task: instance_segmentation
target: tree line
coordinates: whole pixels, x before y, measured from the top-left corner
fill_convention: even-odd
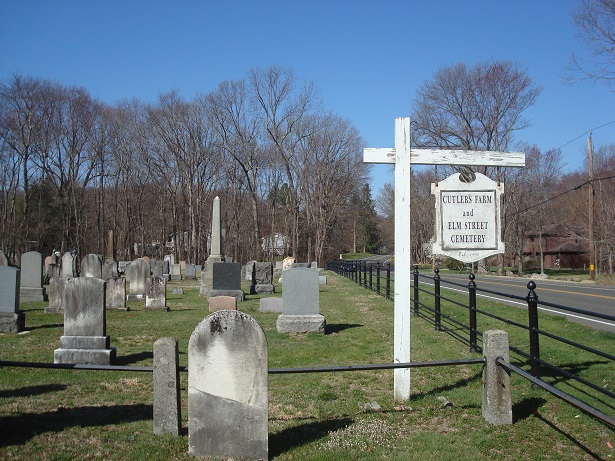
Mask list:
[[[211,206],[214,196],[221,196],[224,254],[241,261],[274,258],[275,248],[262,242],[281,241],[283,254],[321,262],[341,249],[350,249],[361,206],[368,206],[360,200],[365,191],[368,169],[362,160],[364,142],[356,128],[347,120],[323,109],[314,84],[300,80],[292,69],[279,66],[250,69],[244,79],[223,82],[214,90],[185,101],[175,90],[161,95],[153,105],[136,100],[109,105],[96,100],[85,88],[67,87],[46,79],[17,75],[0,84],[0,247],[14,263],[22,252],[35,249],[49,255],[52,250],[104,254],[112,250],[117,259],[129,259],[146,254],[158,258],[171,251],[179,258],[198,263],[205,261],[211,225]],[[359,241],[368,223],[359,222]]]

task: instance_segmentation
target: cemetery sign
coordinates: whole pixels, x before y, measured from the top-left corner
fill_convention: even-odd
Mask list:
[[[448,256],[466,263],[471,263],[505,251],[504,243],[501,238],[500,213],[500,198],[503,193],[504,186],[479,173],[475,173],[475,179],[471,182],[465,182],[461,180],[461,175],[457,173],[438,183],[431,183],[431,193],[435,195],[436,217],[436,234],[433,246],[433,254]]]

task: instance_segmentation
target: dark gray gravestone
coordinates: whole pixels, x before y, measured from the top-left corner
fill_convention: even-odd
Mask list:
[[[311,332],[324,333],[325,319],[319,312],[319,281],[318,272],[309,268],[295,268],[284,271],[282,295],[283,295],[283,314],[278,317],[276,324],[277,331],[281,333],[304,333]]]
[[[244,301],[244,293],[241,289],[241,265],[238,263],[222,263],[216,262],[212,264],[213,268],[213,288],[207,292],[207,297],[208,299],[215,296],[233,296],[239,301]]]
[[[267,341],[263,330],[253,318],[244,313],[234,310],[221,310],[205,318],[196,328],[190,338],[188,349],[188,406],[189,454],[199,457],[214,457],[248,459],[268,459],[268,360]]]
[[[213,290],[241,290],[241,265],[238,263],[213,263]]]
[[[192,264],[186,264],[185,267],[185,271],[183,277],[184,280],[196,280],[196,265]]]
[[[60,339],[60,347],[54,351],[54,363],[70,363],[108,365],[115,359],[116,349],[109,347],[110,339],[106,334],[105,293],[105,281],[95,278],[79,277],[66,280],[64,295],[64,334]]]
[[[273,284],[273,263],[269,262],[255,262],[253,266],[253,272],[252,283],[250,291],[251,294],[268,294],[275,293],[275,288]]]
[[[18,268],[6,266],[0,266],[0,332],[7,333],[17,333],[25,329],[25,315],[19,311],[20,291],[20,271]]]

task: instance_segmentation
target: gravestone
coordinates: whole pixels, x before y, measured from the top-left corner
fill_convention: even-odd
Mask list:
[[[170,280],[174,281],[179,280],[181,280],[181,268],[179,264],[171,264],[170,269]]]
[[[150,269],[149,262],[142,258],[138,258],[130,264],[130,293],[127,299],[129,301],[141,300],[145,299],[148,281],[150,277]]]
[[[273,284],[273,264],[269,262],[255,262],[253,266],[252,282],[250,290],[250,294],[268,294],[275,293],[275,288]]]
[[[327,276],[319,276],[319,284],[322,285],[326,285],[327,283]]]
[[[207,296],[208,299],[214,296],[232,296],[237,298],[237,301],[244,301],[244,293],[241,289],[241,265],[238,263],[213,263],[213,288],[209,292]]]
[[[66,280],[64,295],[64,334],[60,339],[60,347],[54,351],[54,363],[68,363],[87,364],[110,365],[115,358],[116,352],[115,348],[110,348],[110,337],[106,335],[105,292],[105,281],[96,278],[84,277],[79,277]]]
[[[153,277],[149,278],[146,294],[146,301],[145,310],[159,310],[168,311],[169,309],[166,305],[166,281],[159,277]]]
[[[92,277],[96,278],[103,279],[102,272],[102,261],[100,256],[95,254],[88,254],[81,260],[80,275],[82,277]]]
[[[233,296],[215,296],[208,299],[209,303],[209,312],[216,312],[222,310],[237,310],[237,299]]]
[[[17,333],[25,329],[25,315],[19,311],[20,293],[20,271],[18,268],[6,266],[0,266],[0,332],[5,333]]]
[[[196,280],[196,266],[193,264],[186,264],[185,266],[185,270],[183,278],[185,280]]]
[[[310,268],[314,269],[318,269],[318,265],[317,261],[312,261],[310,264]]]
[[[163,268],[161,264],[153,264],[155,265],[151,266],[152,276],[158,277],[162,279],[163,279]]]
[[[188,410],[189,454],[194,456],[248,459],[268,459],[268,360],[267,341],[263,330],[253,318],[244,313],[234,310],[223,310],[208,316],[197,326],[190,338],[188,348]]]
[[[48,298],[49,304],[44,310],[45,313],[64,313],[64,303],[63,305],[65,283],[69,278],[59,277],[52,277],[49,281]]]
[[[259,311],[264,312],[274,312],[283,313],[283,299],[280,297],[266,297],[260,299]]]
[[[248,262],[245,266],[245,275],[244,279],[247,281],[253,282],[253,275],[254,267],[257,261],[253,260],[252,261],[248,261]]]
[[[102,264],[102,274],[101,279],[105,280],[116,277],[119,277],[119,274],[117,262],[111,258],[106,258]]]
[[[179,287],[175,286],[177,287],[173,287],[172,293],[174,294],[183,295],[184,293],[184,291],[182,287]]]
[[[62,257],[61,269],[62,271],[61,276],[67,278],[77,277],[76,262],[76,257],[70,252],[66,252]]]
[[[215,197],[213,201],[212,208],[211,235],[209,254],[206,264],[207,270],[201,273],[200,288],[198,293],[202,296],[209,297],[210,291],[213,290],[213,264],[222,262],[221,247],[221,210],[219,197]]]
[[[277,331],[281,333],[303,333],[314,332],[324,334],[325,324],[325,318],[320,314],[319,307],[319,285],[318,272],[308,268],[294,268],[284,271],[284,276],[282,293],[283,297],[283,313],[277,318],[276,327]]]
[[[20,302],[42,302],[47,300],[46,291],[43,287],[42,283],[43,273],[43,259],[41,253],[35,251],[31,251],[23,254],[21,258],[20,283]]]
[[[164,255],[164,260],[168,262],[169,264],[170,265],[175,264],[175,258],[174,254]]]
[[[168,260],[164,260],[159,262],[156,264],[160,264],[162,267],[162,277],[167,281],[171,280],[170,279],[170,264]]]
[[[52,264],[54,263],[47,265],[47,275],[49,279],[53,278],[54,277],[61,277],[61,268],[59,264]]]
[[[168,337],[159,339],[154,343],[153,352],[154,363],[153,368],[153,418],[154,434],[159,435],[168,434],[178,436],[181,430],[181,411],[180,382],[178,356],[178,345],[177,340]]]
[[[2,250],[0,250],[0,266],[8,266],[8,260],[6,256]]]
[[[118,261],[118,276],[123,274],[126,278],[129,283],[129,279],[130,275],[129,272],[130,264],[132,264],[128,261]]]
[[[128,309],[126,303],[126,282],[125,278],[117,277],[114,277],[106,279],[106,310],[122,310],[127,311]]]
[[[50,256],[45,257],[43,264],[44,272],[45,273],[47,273],[47,270],[48,266],[52,264],[52,257]]]
[[[284,271],[292,268],[295,263],[295,258],[291,257],[285,257],[282,263],[282,270]]]

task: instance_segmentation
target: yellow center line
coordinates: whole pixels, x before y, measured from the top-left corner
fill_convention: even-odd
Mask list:
[[[608,299],[615,299],[614,296],[601,295],[570,291],[546,288],[542,285],[539,289],[539,292],[548,291],[569,294],[573,294],[583,296],[594,297]],[[481,280],[480,283],[492,284],[497,285],[504,285],[513,287],[520,288],[520,286],[515,284],[496,282],[492,282]]]

